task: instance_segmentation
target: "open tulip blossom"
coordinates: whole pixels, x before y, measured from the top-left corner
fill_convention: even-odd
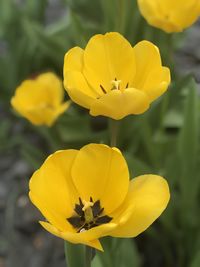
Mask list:
[[[33,175],[30,181],[30,190],[29,195],[32,202],[43,214],[47,221],[41,221],[40,223],[47,231],[72,243],[82,243],[100,250],[103,250],[99,240],[102,236],[124,237],[135,237],[145,230],[157,219],[167,206],[170,197],[168,185],[165,179],[159,176],[150,174],[137,177],[129,181],[129,171],[125,160],[121,153],[117,148],[113,148],[100,144],[89,144],[78,150],[62,150],[50,155],[40,168]]]
[[[151,103],[166,91],[170,82],[170,72],[168,68],[162,66],[159,49],[150,42],[146,41],[139,42],[136,46],[132,47],[128,41],[121,35],[115,32],[111,32],[104,35],[99,34],[92,37],[84,50],[79,47],[74,47],[66,53],[64,63],[64,86],[72,100],[78,104],[88,109],[93,116],[102,115],[118,120],[130,114],[140,114],[146,111]]]
[[[71,101],[63,102],[64,92],[61,81],[55,74],[51,73],[45,73],[38,76],[34,79],[25,80],[16,90],[15,95],[12,97],[11,102],[12,105],[15,110],[24,117],[28,119],[32,124],[37,125],[44,125],[51,126],[55,121],[58,117],[60,115],[69,107]]]
[[[197,20],[200,15],[200,0],[185,0],[187,1],[179,0],[137,0],[139,8],[142,14],[147,21],[151,25],[161,29],[169,33],[176,32],[181,32],[186,28],[192,25]]]

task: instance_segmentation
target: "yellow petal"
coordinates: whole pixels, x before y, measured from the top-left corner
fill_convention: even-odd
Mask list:
[[[60,230],[72,229],[66,219],[72,215],[74,206],[78,200],[78,196],[71,179],[71,167],[77,154],[77,150],[67,150],[65,151],[59,151],[49,156],[39,170],[35,172],[31,178],[30,183],[30,198],[33,203],[41,212],[47,220]]]
[[[158,48],[150,42],[146,41],[140,41],[134,48],[136,59],[136,75],[134,79],[133,86],[136,88],[140,89],[146,93],[152,102],[154,100],[165,92],[170,82],[170,72],[168,68],[162,66],[160,55]]]
[[[130,82],[131,77],[133,77],[135,73],[135,60],[131,45],[123,36],[116,32],[112,32],[104,35],[99,34],[92,37],[88,43],[85,49],[84,56],[84,67],[83,72],[90,85],[102,95],[103,93],[99,85],[102,85],[106,91],[110,91],[112,87],[111,81],[116,79],[122,81],[121,85],[124,89],[129,81]]]
[[[79,236],[81,235],[77,233],[66,232],[62,232],[57,229],[52,225],[46,222],[42,222],[42,220],[40,223],[45,229],[46,230],[52,234],[65,240],[75,244],[84,244],[88,246],[93,247],[98,250],[103,251],[101,244],[98,239],[94,240],[88,240]]]
[[[63,73],[65,77],[65,73],[69,71],[76,71],[80,72],[82,71],[83,63],[83,56],[84,50],[79,47],[75,47],[71,49],[65,54],[64,61],[64,66]]]
[[[119,216],[117,219],[117,211],[116,213],[114,222],[119,223],[119,227],[115,229],[111,235],[117,237],[134,237],[138,235],[149,227],[161,214],[165,209],[168,203],[170,197],[169,188],[166,180],[159,176],[153,175],[145,175],[137,177],[130,181],[130,185],[129,192],[125,201],[121,207],[118,211]]]
[[[17,111],[32,122],[32,124],[37,125],[43,125],[52,126],[52,125],[55,121],[63,112],[69,108],[71,102],[70,101],[64,102],[66,103],[61,104],[55,108],[52,108],[45,105],[37,106],[33,108],[19,109],[21,111]]]
[[[64,71],[63,69],[64,77],[64,86],[72,100],[76,103],[88,109],[90,105],[92,100],[98,96],[98,92],[97,94],[88,84],[82,72],[83,66],[83,58],[84,50],[79,47],[77,47],[70,49],[66,54],[64,60]]]
[[[64,91],[63,89],[61,80],[53,73],[49,72],[40,75],[36,78],[36,82],[38,82],[38,90],[43,90],[44,92],[44,93],[48,94],[49,103],[52,105],[57,106],[60,104],[63,99],[64,95]],[[36,87],[35,90],[37,90]]]
[[[66,72],[64,78],[64,85],[71,99],[76,103],[84,107],[89,109],[89,108],[91,104],[98,96],[98,94],[91,89],[88,84],[86,80],[81,72],[73,71],[68,71],[70,72]]]
[[[149,100],[146,94],[143,92],[139,90],[132,88],[128,88],[123,91],[117,90],[112,90],[111,92],[104,95],[99,99],[96,100],[92,105],[90,109],[90,114],[94,116],[103,115],[114,119],[117,120],[121,119],[126,116],[132,114],[140,114],[146,111],[149,107]]]
[[[169,85],[171,81],[170,71],[169,68],[165,67],[159,67],[156,69],[152,70],[152,72],[147,75],[147,77],[143,87],[143,89],[148,96],[151,102],[153,101],[162,95],[167,90]]]
[[[128,190],[129,180],[129,174],[126,162],[122,155],[117,151],[105,145],[94,144],[90,144],[83,147],[79,152],[74,162],[72,169],[72,173],[73,181],[79,193],[81,198],[87,201],[92,197],[93,201],[100,200],[101,207],[104,207],[105,214],[108,214],[117,208],[123,201],[126,195]]]
[[[180,0],[175,1],[171,0],[138,0],[138,5],[141,12],[144,17],[148,22],[151,25],[161,29],[169,33],[174,32],[179,32],[188,27],[192,25],[197,19],[200,14],[199,9],[199,0],[184,1]]]

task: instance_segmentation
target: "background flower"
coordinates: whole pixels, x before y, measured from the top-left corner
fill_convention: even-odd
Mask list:
[[[142,14],[149,24],[153,26],[161,29],[169,33],[174,32],[180,32],[186,28],[191,26],[198,18],[200,15],[200,4],[199,0],[193,0],[185,1],[179,0],[175,1],[171,0],[137,0],[139,8]]]
[[[14,109],[19,113],[26,118],[32,123],[36,125],[44,125],[51,126],[55,121],[58,117],[60,115],[69,107],[70,101],[63,103],[64,92],[62,86],[62,84],[60,80],[55,74],[51,73],[46,73],[38,76],[34,79],[30,79],[23,82],[16,90],[15,95],[11,98],[11,103]]]

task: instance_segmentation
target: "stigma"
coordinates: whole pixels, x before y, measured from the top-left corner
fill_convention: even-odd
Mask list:
[[[121,80],[115,80],[117,79],[111,81],[112,86],[113,84],[112,90],[117,89],[115,90],[120,90],[120,86]]]

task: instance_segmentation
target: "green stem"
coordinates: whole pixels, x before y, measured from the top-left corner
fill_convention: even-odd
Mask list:
[[[93,249],[91,247],[87,246],[86,245],[85,252],[85,267],[91,267],[92,255],[92,253]]]
[[[124,24],[125,8],[125,3],[127,3],[123,0],[118,0],[117,3],[117,12],[118,16],[116,16],[116,31],[120,32],[122,35],[124,31]]]
[[[66,262],[67,266],[70,267],[84,266],[85,258],[85,246],[83,245],[77,244],[73,244],[69,242],[65,241],[64,243],[64,247]]]
[[[110,134],[111,138],[110,139],[110,143],[111,147],[116,147],[117,145],[117,139],[119,131],[119,121],[111,119],[110,122]]]

